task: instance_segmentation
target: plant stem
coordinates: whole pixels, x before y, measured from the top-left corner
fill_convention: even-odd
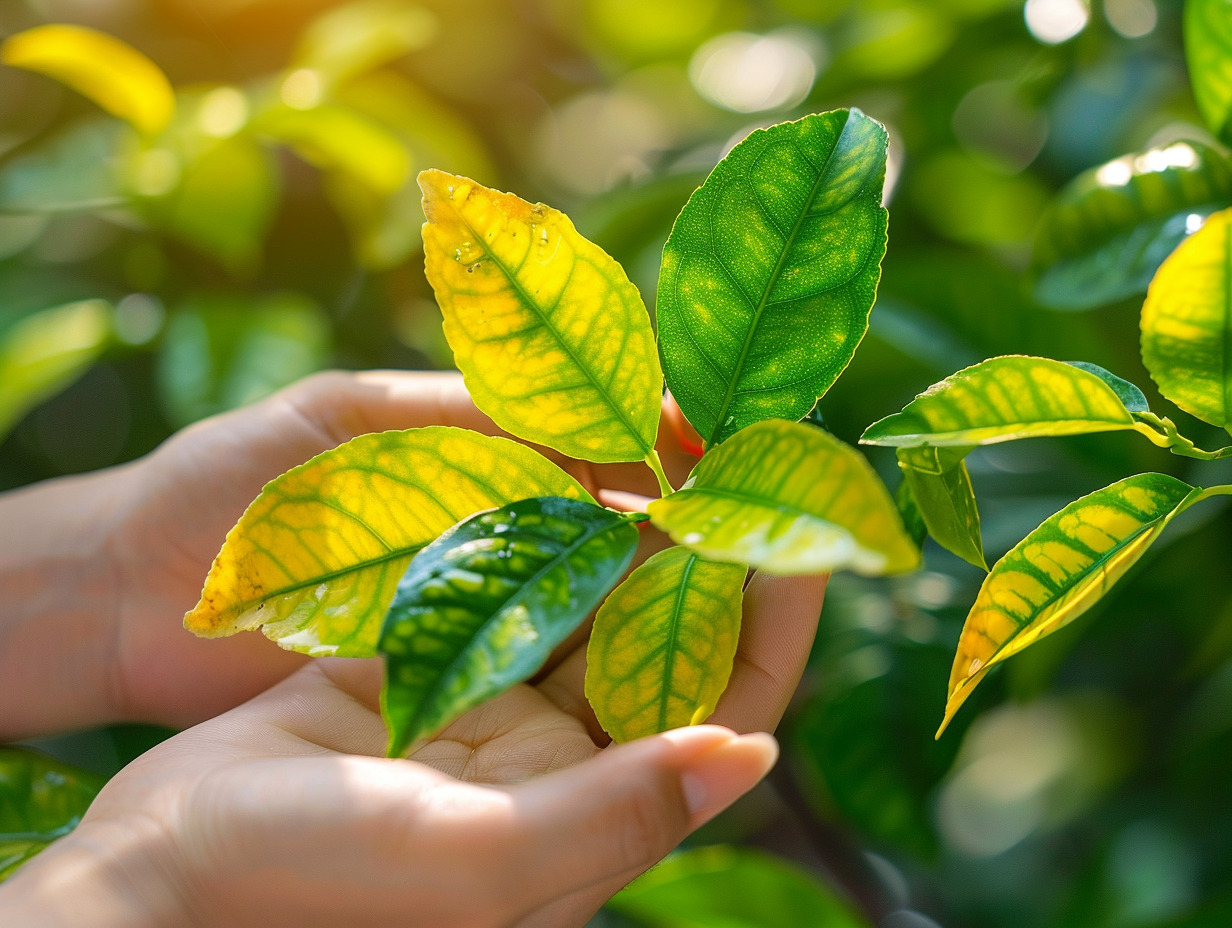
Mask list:
[[[661,496],[665,497],[671,494],[675,491],[665,473],[661,460],[657,451],[652,448],[644,460],[655,475],[659,484]]]
[[[1156,444],[1169,450],[1176,455],[1207,461],[1216,460],[1232,456],[1232,446],[1222,448],[1215,451],[1206,451],[1197,447],[1191,440],[1180,434],[1174,422],[1166,417],[1161,417],[1151,413],[1135,413],[1138,424],[1147,428],[1139,430]]]

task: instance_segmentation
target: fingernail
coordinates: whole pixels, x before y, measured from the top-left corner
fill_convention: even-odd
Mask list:
[[[769,771],[777,760],[779,752],[777,741],[770,735],[763,732],[734,738],[703,751],[691,760],[681,772],[681,784],[687,808],[692,815],[715,813],[728,806],[758,783]]]

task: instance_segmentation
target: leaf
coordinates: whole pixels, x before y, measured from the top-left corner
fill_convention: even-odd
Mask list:
[[[123,183],[124,156],[136,138],[130,128],[110,120],[101,119],[75,126],[29,153],[14,158],[0,167],[0,210],[11,213],[54,213],[83,212],[123,205],[129,199]]]
[[[281,106],[264,113],[256,125],[257,130],[288,146],[305,161],[328,173],[339,173],[362,185],[371,194],[387,196],[399,190],[411,175],[411,160],[404,144],[385,127],[348,107],[325,104],[304,109]]]
[[[990,359],[957,372],[916,397],[902,411],[872,424],[860,439],[862,444],[907,448],[929,446],[974,446],[1033,437],[1069,435],[1128,429],[1154,433],[1134,419],[1126,405],[1102,375],[1092,374],[1089,369],[1048,359],[1016,355]]]
[[[1034,294],[1041,303],[1059,309],[1089,309],[1142,294],[1161,263],[1211,212],[1232,204],[1232,165],[1224,156],[1201,143],[1186,141],[1121,157],[1079,175],[1063,189],[1041,223],[1036,236],[1034,264],[1041,272]]]
[[[1189,413],[1205,421],[1225,428],[1232,425],[1232,270],[1232,210],[1212,215],[1201,230],[1184,243],[1165,261],[1150,286],[1141,316],[1141,344],[1143,363],[1164,396]]]
[[[475,403],[505,430],[573,457],[597,462],[640,461],[653,451],[661,407],[662,377],[648,315],[640,296],[620,266],[595,245],[578,234],[568,217],[556,210],[483,187],[468,179],[429,169],[419,176],[424,195],[426,272],[445,316],[445,333]]]
[[[867,575],[908,571],[918,565],[919,552],[908,536],[887,490],[860,453],[814,426],[774,420],[751,425],[701,459],[683,489],[647,506],[653,523],[676,541],[711,559],[750,565],[777,575],[809,574],[848,568]]]
[[[312,22],[301,35],[294,61],[295,67],[314,69],[337,81],[378,68],[428,44],[437,32],[437,20],[425,7],[402,0],[362,0],[329,10]]]
[[[670,857],[615,896],[608,907],[648,928],[815,928],[870,928],[836,893],[794,864],[752,849],[727,846],[712,846],[680,852]]]
[[[867,328],[886,244],[887,211],[881,206],[887,139],[883,126],[854,110],[839,110],[753,132],[722,160],[680,213],[664,250],[656,305],[661,353],[669,390],[708,445],[717,444],[751,423],[771,418],[800,419],[846,368]]]
[[[75,828],[105,781],[101,777],[22,748],[0,746],[0,882],[10,876],[20,865]]]
[[[1232,128],[1229,124],[1232,113],[1232,21],[1225,0],[1187,0],[1184,11],[1184,34],[1186,57],[1195,98],[1204,119],[1213,132],[1225,142],[1232,140]]]
[[[1170,476],[1151,473],[1127,478],[1079,499],[1045,521],[1002,558],[989,573],[966,620],[951,671],[945,716],[938,736],[989,669],[1070,623],[1102,598],[1151,545],[1174,516],[1197,500],[1202,492]]]
[[[1100,366],[1088,362],[1076,361],[1064,362],[1071,366],[1095,375],[1111,388],[1126,409],[1132,413],[1149,413],[1149,405],[1144,393],[1136,385],[1113,374]]]
[[[157,370],[161,398],[172,422],[180,427],[214,414],[252,403],[327,365],[330,355],[330,322],[319,306],[301,294],[285,293],[261,298],[221,295],[196,296],[179,305],[168,322],[161,344]]]
[[[111,36],[85,27],[63,24],[48,24],[9,36],[0,47],[0,62],[50,76],[87,97],[107,112],[128,122],[145,135],[156,135],[168,126],[175,112],[175,96],[169,81],[157,65],[139,51]]]
[[[110,305],[100,300],[87,300],[41,311],[24,318],[9,328],[0,339],[0,415],[0,438],[7,434],[30,410],[63,390],[84,373],[111,343],[113,315]]]
[[[380,705],[390,731],[389,757],[401,756],[417,738],[434,733],[462,712],[530,677],[615,584],[631,560],[638,544],[637,518],[573,499],[547,497],[525,500],[473,516],[445,533],[417,556],[401,580],[380,634],[379,649],[386,657],[387,674]]]
[[[962,459],[970,449],[924,447],[898,449],[898,463],[929,535],[943,547],[975,566],[987,571],[982,542],[978,509],[966,464]]]
[[[739,635],[745,568],[741,565],[707,560],[685,548],[673,547],[654,555],[638,568],[603,603],[596,616],[587,651],[586,694],[600,724],[616,742],[624,742],[666,730],[704,722],[713,712],[730,676]]]
[[[532,496],[548,494],[590,501],[589,495],[568,475],[529,448],[511,441],[446,426],[362,435],[272,480],[232,529],[207,578],[201,601],[185,618],[185,627],[201,637],[220,637],[258,628],[284,648],[314,655],[375,656],[382,623],[398,583],[414,555],[454,524],[478,511]]]

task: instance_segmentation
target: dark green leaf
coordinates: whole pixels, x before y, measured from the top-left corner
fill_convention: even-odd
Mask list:
[[[389,756],[400,756],[416,738],[433,733],[461,713],[535,673],[554,647],[573,631],[617,581],[632,558],[638,539],[634,518],[584,502],[554,497],[526,500],[473,516],[451,529],[417,555],[402,578],[386,619],[378,647],[386,656],[387,673],[381,708],[391,731]]]
[[[1097,365],[1088,362],[1078,361],[1070,361],[1065,363],[1095,375],[1105,382],[1114,392],[1128,411],[1133,412],[1149,412],[1149,404],[1141,389],[1134,384],[1117,376]]]
[[[688,419],[711,446],[751,423],[771,418],[800,419],[846,368],[867,328],[886,243],[887,211],[881,206],[887,139],[884,127],[855,110],[839,110],[753,132],[719,164],[681,212],[664,250],[657,302],[660,348],[668,386]]]

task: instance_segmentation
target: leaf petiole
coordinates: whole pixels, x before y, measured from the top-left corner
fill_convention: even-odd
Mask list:
[[[1173,420],[1148,412],[1135,412],[1133,416],[1140,427],[1138,430],[1159,447],[1167,449],[1177,455],[1202,460],[1216,460],[1232,456],[1232,445],[1213,451],[1206,451],[1197,447],[1191,440],[1180,434]]]
[[[666,475],[658,452],[652,448],[645,458],[645,462],[655,475],[659,485],[661,497],[665,498],[675,492],[675,489],[670,482]]]

